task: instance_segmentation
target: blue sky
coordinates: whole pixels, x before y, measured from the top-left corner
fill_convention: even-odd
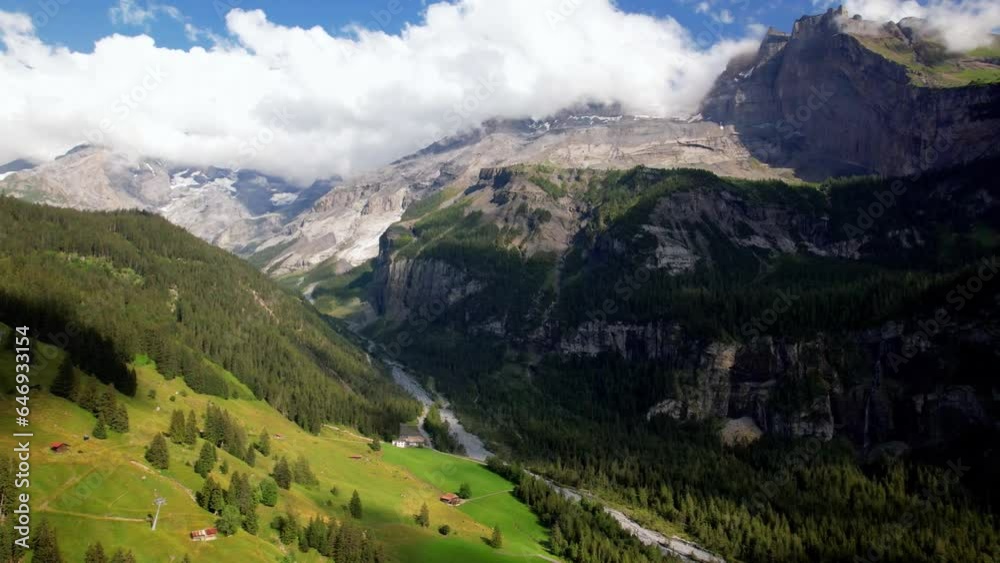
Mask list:
[[[395,34],[408,23],[420,23],[425,9],[425,0],[334,0],[321,2],[288,0],[167,0],[160,2],[133,0],[134,6],[154,14],[141,24],[112,20],[113,9],[118,8],[120,0],[0,0],[0,10],[20,12],[32,14],[38,36],[47,43],[63,45],[76,51],[91,52],[95,40],[115,33],[134,35],[145,33],[153,37],[159,46],[186,49],[196,44],[207,46],[211,43],[205,34],[193,42],[185,31],[184,22],[221,36],[227,33],[223,15],[231,8],[264,10],[270,21],[280,25],[305,27],[320,26],[332,34],[340,34],[346,25],[357,24]],[[803,14],[818,11],[809,0],[710,0],[618,0],[617,5],[626,12],[673,17],[695,35],[702,34],[706,37],[738,37],[745,34],[747,24],[754,23],[788,30],[795,19]],[[177,12],[168,11],[169,7],[176,8]]]

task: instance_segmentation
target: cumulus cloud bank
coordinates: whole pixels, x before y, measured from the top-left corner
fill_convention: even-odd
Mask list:
[[[0,110],[7,132],[0,141],[0,162],[19,157],[48,159],[83,141],[190,165],[214,165],[253,168],[304,183],[333,174],[351,174],[386,162],[490,118],[542,117],[577,103],[618,101],[635,114],[678,115],[692,111],[733,54],[756,47],[756,40],[717,41],[708,49],[673,19],[624,13],[610,0],[464,0],[429,4],[423,21],[395,35],[358,27],[332,35],[322,28],[285,27],[269,21],[264,12],[234,9],[225,16],[228,35],[211,48],[165,49],[148,36],[111,35],[98,41],[92,53],[74,52],[39,40],[28,15],[0,12],[0,84]]]
[[[850,14],[861,14],[865,19],[877,21],[895,21],[908,17],[926,18],[932,27],[939,31],[950,49],[958,51],[967,51],[983,45],[989,45],[993,40],[993,32],[1000,27],[1000,0],[932,0],[924,5],[912,0],[846,0],[844,5]]]

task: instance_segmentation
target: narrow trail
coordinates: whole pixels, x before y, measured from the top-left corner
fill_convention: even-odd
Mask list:
[[[509,490],[499,491],[492,493],[468,499],[462,502],[462,504],[466,504],[472,502],[482,499],[504,494],[509,494],[515,491],[511,489]]]
[[[97,468],[90,468],[90,469],[80,474],[74,476],[63,483],[63,485],[58,488],[46,497],[38,508],[38,510],[44,511],[48,510],[48,506],[50,501],[59,497],[66,491],[77,484],[85,478],[95,472]]]
[[[350,443],[371,443],[373,439],[359,435],[348,430],[343,429],[327,424],[323,424],[324,427],[334,431],[357,438],[353,440],[344,440],[332,439],[335,441]]]
[[[188,488],[178,481],[172,478],[163,475],[153,470],[147,466],[135,460],[130,460],[131,464],[141,469],[146,473],[157,476],[165,480],[173,486],[188,495],[192,500],[197,502],[197,498],[193,490]]]
[[[63,515],[94,520],[107,521],[113,521],[139,523],[145,523],[148,521],[144,518],[135,518],[106,516],[102,516],[91,514],[75,512],[48,509],[44,512],[51,514]]]

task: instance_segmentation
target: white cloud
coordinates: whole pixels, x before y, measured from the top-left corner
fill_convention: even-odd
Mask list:
[[[17,157],[50,158],[87,139],[188,165],[242,165],[303,182],[334,174],[349,174],[386,163],[438,139],[491,118],[542,117],[576,103],[620,101],[637,114],[677,115],[692,111],[734,53],[757,47],[757,40],[721,41],[707,50],[697,49],[695,39],[674,20],[624,13],[610,0],[574,0],[569,11],[565,0],[462,0],[428,5],[423,23],[407,26],[399,36],[361,28],[336,36],[319,27],[287,27],[270,22],[262,11],[231,10],[226,17],[228,36],[209,49],[198,47],[182,50],[159,48],[151,37],[114,35],[98,40],[92,53],[81,53],[45,43],[36,36],[28,16],[0,12],[0,84],[0,118],[6,125],[0,143],[0,163]],[[193,27],[188,33],[196,38],[202,32]],[[146,21],[132,11],[132,21]]]
[[[731,12],[727,9],[723,9],[714,16],[720,22],[725,24],[729,24],[733,22],[734,18]]]
[[[183,14],[175,6],[148,1],[143,5],[138,4],[135,0],[119,0],[117,5],[109,9],[109,17],[113,23],[136,26],[146,26],[157,18],[158,14],[162,13],[177,21],[183,21]]]
[[[993,40],[991,34],[1000,28],[1000,0],[932,0],[923,5],[913,0],[846,0],[845,7],[850,14],[861,14],[866,20],[883,21],[895,21],[908,17],[926,18],[931,26],[941,32],[949,48],[960,51],[969,50],[988,43]]]

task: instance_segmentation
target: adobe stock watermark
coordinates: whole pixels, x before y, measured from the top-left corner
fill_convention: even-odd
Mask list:
[[[987,283],[995,279],[1000,271],[1000,258],[993,256],[981,260],[975,275],[954,286],[946,295],[946,302],[951,308],[941,307],[936,309],[932,318],[918,320],[916,324],[919,328],[905,344],[899,352],[891,352],[886,355],[890,367],[894,373],[918,355],[919,350],[915,344],[918,341],[928,341],[954,324],[953,314],[961,311],[986,287]],[[890,328],[894,327],[894,323],[890,323]]]
[[[790,141],[795,137],[803,137],[802,128],[815,117],[836,95],[835,91],[827,82],[816,85],[810,86],[808,95],[802,103],[776,123],[775,131],[780,139],[776,142],[757,150],[765,161],[780,160],[786,153],[782,143]]]
[[[750,0],[733,0],[725,5],[726,12],[730,15],[728,20],[721,18],[717,16],[713,17],[709,12],[697,12],[704,15],[701,22],[701,30],[694,37],[697,46],[701,49],[708,49],[714,44],[725,39],[724,27],[737,21],[734,13],[743,14],[751,5]]]
[[[741,332],[744,337],[752,339],[760,337],[768,332],[777,322],[781,316],[789,311],[800,298],[800,296],[786,291],[780,288],[771,306],[764,310],[759,316],[755,316],[741,326]]]
[[[106,138],[112,132],[122,123],[128,120],[132,114],[163,82],[167,75],[163,70],[159,63],[154,66],[147,66],[143,77],[140,82],[119,97],[111,106],[111,116],[106,117],[99,122],[97,128],[85,133],[85,137],[90,144],[97,145],[105,144]]]
[[[625,272],[613,285],[614,298],[606,298],[597,309],[588,310],[585,315],[591,322],[598,323],[607,322],[608,318],[619,312],[621,303],[630,301],[638,290],[652,278],[651,270],[655,267],[651,258],[630,272]]]
[[[545,15],[546,19],[551,27],[555,27],[564,23],[571,18],[575,14],[582,4],[584,0],[561,0],[555,9],[550,8],[546,10]]]
[[[31,13],[31,19],[36,30],[46,26],[59,15],[63,7],[69,4],[72,0],[39,0],[35,3],[38,9]]]
[[[951,149],[954,141],[950,134],[943,133],[936,136],[921,153],[919,161],[914,166],[915,172],[905,179],[895,179],[890,185],[888,190],[875,191],[875,200],[863,207],[858,207],[856,220],[843,226],[845,236],[850,240],[858,239],[864,236],[875,224],[887,212],[896,206],[901,198],[906,194],[911,184],[916,182],[937,162],[941,154]]]
[[[803,126],[812,119],[816,112],[824,108],[835,93],[828,84],[824,83],[817,86],[810,86],[810,92],[804,103],[798,106],[787,119],[778,121],[776,129],[785,140],[789,140],[798,133]]]

